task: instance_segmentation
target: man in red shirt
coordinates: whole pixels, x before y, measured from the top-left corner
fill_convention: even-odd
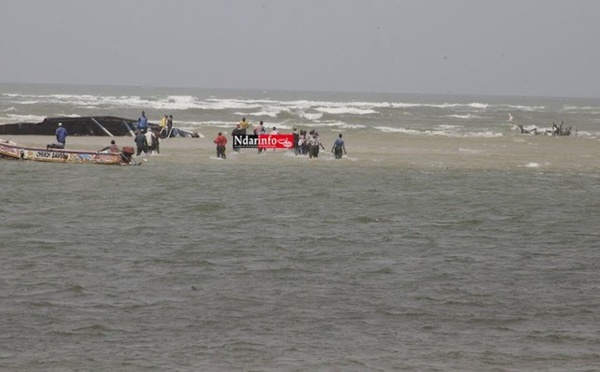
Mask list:
[[[227,138],[221,134],[223,132],[219,132],[217,137],[215,138],[214,142],[216,145],[217,158],[221,158],[224,159],[226,158],[225,151],[227,142]]]

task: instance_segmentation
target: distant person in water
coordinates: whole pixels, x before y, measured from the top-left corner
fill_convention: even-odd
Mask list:
[[[295,155],[299,155],[300,153],[300,146],[299,144],[300,136],[298,132],[296,127],[293,127],[292,136],[293,134],[293,143],[294,143],[293,147]]]
[[[138,120],[137,127],[137,129],[141,131],[143,135],[144,134],[145,134],[148,129],[148,120],[146,116],[145,111],[142,111],[141,116]]]
[[[148,129],[144,135],[145,135],[148,149],[148,153],[149,152],[153,153],[154,150],[152,146],[153,143],[152,140],[153,133],[151,129],[149,127]]]
[[[64,149],[66,143],[66,137],[68,136],[68,132],[61,122],[58,122],[58,127],[55,132],[57,142],[62,144]]]
[[[300,155],[307,155],[308,153],[308,143],[306,130],[300,130],[298,142],[298,150]]]
[[[137,147],[137,151],[136,156],[139,156],[142,152],[142,150],[145,154],[148,153],[148,143],[145,134],[140,131],[141,130],[136,130],[136,134],[135,141]]]
[[[247,118],[243,117],[239,124],[240,132],[240,134],[244,134],[245,135],[250,123],[246,121],[246,119]]]
[[[275,126],[273,126],[271,132],[268,133],[271,135],[278,135],[279,133],[279,132]],[[273,147],[273,151],[276,151],[275,147],[274,149]]]
[[[159,147],[160,143],[159,136],[160,138],[160,133],[158,129],[157,129],[149,131],[151,132],[151,142],[150,146],[154,155],[154,153],[158,154],[160,153],[160,149]]]
[[[309,131],[310,136],[308,140],[308,150],[309,158],[317,158],[321,147],[324,151],[325,149],[320,140],[319,133],[314,130]]]
[[[173,130],[173,115],[169,115],[169,116],[167,119],[167,136],[168,138],[171,137]]]
[[[342,138],[342,134],[340,132],[339,136],[334,142],[332,149],[335,159],[341,159],[343,155],[346,155],[346,151],[344,142]]]
[[[161,118],[160,125],[160,137],[163,138],[167,137],[168,133],[167,124],[168,119],[168,115],[166,114]]]
[[[235,141],[234,137],[240,135],[245,135],[245,133],[241,128],[239,123],[233,130],[231,134],[232,136],[232,143],[235,143]],[[233,147],[232,150],[237,153],[241,152],[240,151],[240,148]]]
[[[261,135],[266,134],[266,129],[262,120],[261,120],[258,126],[254,127],[253,133],[258,136]],[[266,149],[259,147],[258,148],[258,152],[259,154],[263,152]]]
[[[217,158],[227,159],[225,153],[227,141],[226,137],[222,135],[222,132],[218,132],[218,136],[212,141],[216,144],[216,148]]]

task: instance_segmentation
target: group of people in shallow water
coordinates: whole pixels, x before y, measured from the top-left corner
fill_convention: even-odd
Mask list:
[[[136,124],[135,138],[136,148],[137,146],[136,156],[139,156],[143,152],[145,153],[160,154],[160,139],[170,138],[174,135],[173,120],[173,116],[165,114],[161,119],[159,126],[153,129],[149,127],[148,120],[144,111],[142,111],[141,115]]]
[[[160,133],[158,128],[153,130],[148,130],[144,133],[140,130],[136,130],[134,140],[136,144],[137,149],[136,156],[139,156],[142,152],[156,154],[160,153],[160,143],[159,138],[161,138]]]
[[[153,131],[156,131],[159,138],[168,138],[174,136],[173,120],[173,116],[171,115],[164,114],[160,121],[159,127]],[[136,129],[145,134],[149,129],[149,125],[148,118],[143,110],[140,117],[139,117],[136,125]]]
[[[164,121],[159,128],[151,129],[148,125],[144,110],[142,115],[138,121],[137,128],[135,132],[135,141],[137,149],[136,156],[140,156],[142,152],[147,153],[160,153],[160,139],[168,138],[172,130],[172,115],[163,117]],[[298,131],[297,127],[293,127],[292,131],[293,143],[292,149],[296,155],[307,155],[310,159],[318,158],[320,150],[325,150],[320,138],[319,133],[314,129],[309,131],[303,130]],[[217,136],[213,141],[216,145],[216,152],[217,158],[226,158],[226,147],[228,142],[227,138],[222,132],[218,132]],[[334,155],[335,159],[340,159],[347,154],[342,134],[340,133],[334,142],[331,151]],[[262,120],[260,123],[252,128],[253,135],[274,134],[280,134],[275,125],[268,133]],[[239,135],[246,135],[250,125],[244,117],[232,132],[232,136]],[[120,152],[119,148],[113,139],[110,145],[99,151]],[[62,124],[59,123],[59,127],[57,130],[57,139],[62,140],[63,147],[66,135],[62,136]],[[258,148],[258,154],[266,150],[263,148]],[[240,148],[233,148],[233,151],[240,152]]]
[[[320,149],[326,150],[320,139],[319,133],[314,129],[308,132],[305,130],[299,130],[294,126],[292,130],[293,142],[293,150],[296,155],[307,155],[310,159],[318,157]],[[216,150],[217,158],[226,158],[226,152],[227,138],[219,131],[217,136],[213,141],[216,145]],[[341,159],[346,153],[345,143],[341,132],[334,142],[331,150],[336,159]],[[268,134],[262,120],[258,125],[253,127],[253,135],[276,134],[280,134],[275,125]],[[232,132],[232,137],[236,135],[245,135],[250,125],[243,117],[240,122]],[[238,153],[241,149],[233,147],[233,151]],[[266,150],[263,148],[258,148],[258,154]]]

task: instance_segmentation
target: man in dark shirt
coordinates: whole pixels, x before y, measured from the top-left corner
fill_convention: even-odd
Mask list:
[[[143,150],[144,154],[148,152],[148,143],[145,134],[143,133],[139,130],[137,130],[135,140],[137,148],[137,152],[136,156],[140,155]]]

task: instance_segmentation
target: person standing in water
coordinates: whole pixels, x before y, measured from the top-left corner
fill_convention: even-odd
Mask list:
[[[160,152],[159,146],[160,142],[159,137],[160,137],[160,133],[158,129],[156,129],[151,131],[151,141],[150,145],[152,150],[153,155],[155,153],[159,154]]]
[[[325,149],[320,140],[319,134],[315,130],[311,130],[311,132],[309,132],[311,136],[308,140],[308,150],[309,158],[317,158],[321,147],[324,151]]]
[[[137,127],[137,129],[141,131],[144,135],[148,129],[148,120],[146,116],[145,111],[142,111],[141,116],[138,120]]]
[[[240,132],[240,134],[246,135],[246,131],[250,124],[251,123],[247,122],[245,117],[243,117],[239,124]]]
[[[266,129],[265,129],[263,121],[261,120],[258,126],[254,127],[253,131],[254,135],[260,136],[261,135],[266,134]],[[258,153],[261,154],[265,149],[260,147],[258,147]]]
[[[68,133],[66,129],[64,128],[62,123],[60,121],[58,124],[58,127],[55,132],[57,142],[62,144],[64,149],[66,143],[66,138],[68,135]]]
[[[344,156],[346,154],[345,144],[342,138],[342,134],[340,132],[339,136],[334,142],[332,149],[335,159],[341,159],[342,157],[342,152]]]
[[[136,130],[136,134],[135,141],[137,148],[137,152],[136,156],[141,156],[139,155],[143,152],[142,151],[146,154],[148,153],[148,143],[145,134],[140,131],[141,130]]]
[[[240,126],[240,124],[238,124],[233,130],[231,134],[233,143],[235,143],[235,139],[233,139],[237,136],[246,134],[243,132]],[[239,153],[240,152],[240,148],[232,147],[233,152]]]
[[[168,115],[166,114],[161,118],[160,125],[160,137],[162,138],[166,138],[168,135],[167,123],[168,119]]]
[[[226,150],[227,138],[221,134],[223,133],[218,131],[218,135],[213,142],[216,144],[216,148],[217,158],[219,158],[226,159],[225,150]]]
[[[300,135],[299,135],[296,127],[293,127],[292,136],[293,134],[293,144],[294,142],[293,148],[295,155],[299,155],[300,153],[299,149],[300,147],[299,143],[300,137]]]
[[[309,157],[310,159],[315,158],[317,158],[319,153],[319,148],[324,146],[320,142],[318,134],[314,132],[308,141],[309,148],[308,151]]]
[[[172,136],[173,128],[173,116],[171,113],[167,119],[167,138],[169,138]]]

